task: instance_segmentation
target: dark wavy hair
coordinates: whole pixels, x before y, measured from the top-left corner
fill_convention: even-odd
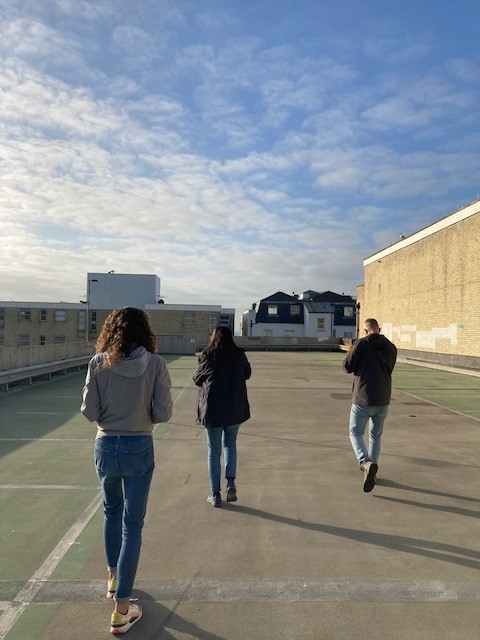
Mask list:
[[[230,328],[226,326],[217,326],[211,335],[209,343],[205,349],[201,352],[201,356],[214,361],[220,358],[228,356],[239,350],[234,341],[232,332]]]
[[[157,349],[157,340],[151,328],[148,316],[142,309],[131,307],[124,307],[113,310],[105,320],[95,346],[96,353],[107,353],[103,367],[109,367],[116,362],[123,360],[136,346],[142,346],[151,353],[155,353]]]

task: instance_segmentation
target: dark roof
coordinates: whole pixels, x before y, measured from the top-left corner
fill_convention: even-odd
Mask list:
[[[267,297],[260,300],[260,302],[279,302],[283,301],[288,302],[293,301],[297,301],[298,299],[297,297],[289,295],[283,292],[279,291]]]
[[[334,313],[334,307],[330,303],[326,302],[305,301],[304,304],[305,308],[310,312],[319,313]]]
[[[331,291],[324,291],[313,296],[311,300],[318,302],[347,302],[354,303],[355,299],[352,296],[340,294],[335,293]]]

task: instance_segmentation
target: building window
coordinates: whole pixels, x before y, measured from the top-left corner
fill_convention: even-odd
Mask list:
[[[300,313],[300,305],[291,305],[290,307],[290,311],[291,315],[299,315]]]
[[[40,320],[41,322],[45,322],[47,319],[47,310],[45,309],[40,309]]]
[[[0,328],[5,328],[5,309],[3,308],[1,309],[0,310]]]
[[[0,348],[3,348],[4,346],[4,335],[2,334],[0,334]]]
[[[54,336],[54,344],[65,344],[65,336]]]
[[[317,330],[322,330],[322,332],[325,328],[325,319],[323,318],[317,318]]]
[[[46,343],[46,336],[42,335],[40,336],[39,337],[39,344],[41,345],[45,345]]]
[[[55,317],[54,315],[55,322],[66,322],[67,320],[67,311],[65,310],[55,310]]]
[[[294,337],[294,330],[285,330],[284,332],[284,336],[287,337]]]
[[[30,336],[28,335],[22,334],[18,336],[18,346],[20,347],[29,346],[30,344]]]
[[[183,324],[186,325],[191,325],[196,324],[195,312],[186,312],[183,317]]]
[[[220,325],[223,326],[229,326],[230,324],[230,317],[227,315],[221,315],[220,320]]]
[[[344,307],[344,317],[353,318],[354,316],[354,308],[350,306],[348,307]]]
[[[216,327],[217,323],[217,314],[215,313],[211,313],[210,316],[210,328],[212,328]]]
[[[25,308],[19,310],[19,319],[22,321],[30,321],[31,319],[31,309],[27,309]]]
[[[263,336],[268,337],[273,337],[273,330],[269,329],[265,329],[263,332]]]
[[[96,331],[97,327],[97,313],[96,311],[92,311],[90,314],[90,319],[91,317],[90,324],[90,331]]]
[[[85,331],[86,323],[86,310],[82,310],[78,312],[78,330],[81,331]]]
[[[268,307],[268,315],[278,315],[278,309],[277,305],[271,304],[269,304]]]

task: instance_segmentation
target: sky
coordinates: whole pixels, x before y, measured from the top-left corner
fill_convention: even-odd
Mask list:
[[[241,311],[274,292],[331,291],[353,295],[363,279],[363,259],[480,197],[480,49],[477,44],[480,6],[476,0],[177,0],[0,0],[0,300],[74,302],[85,299],[87,272],[148,273],[161,277],[161,294],[166,303],[215,304]]]

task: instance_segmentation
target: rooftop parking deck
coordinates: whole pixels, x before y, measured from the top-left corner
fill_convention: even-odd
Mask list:
[[[135,593],[144,610],[144,619],[127,634],[131,640],[195,639],[204,640],[343,640],[361,637],[376,639],[462,640],[478,638],[478,613],[480,605],[479,478],[480,377],[398,363],[395,373],[393,399],[384,434],[378,484],[370,495],[362,492],[362,480],[347,435],[351,378],[341,370],[344,354],[319,352],[250,352],[253,374],[248,386],[253,418],[241,427],[239,437],[238,502],[214,509],[205,501],[209,491],[204,430],[194,424],[196,389],[190,379],[196,365],[195,356],[168,357],[175,403],[173,420],[155,430],[157,468],[154,476]],[[94,427],[79,414],[83,371],[0,395],[0,541],[0,640],[72,640],[108,637],[111,602],[106,600],[101,503],[92,458]]]

